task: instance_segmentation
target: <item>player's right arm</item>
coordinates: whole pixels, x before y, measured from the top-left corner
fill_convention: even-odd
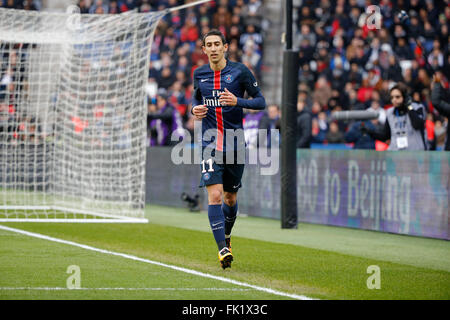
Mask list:
[[[198,86],[198,80],[196,76],[196,71],[195,69],[193,76],[194,88],[194,92],[192,98],[192,107],[191,112],[194,116],[195,120],[200,120],[206,117],[208,110],[207,106],[205,104],[201,104],[201,94],[200,90]]]
[[[239,97],[237,99],[237,106],[248,109],[259,110],[263,110],[266,106],[266,102],[264,97],[261,92],[257,82],[252,72],[245,65],[241,64],[242,72],[240,79],[241,84],[245,89],[245,90],[252,99],[246,99]]]

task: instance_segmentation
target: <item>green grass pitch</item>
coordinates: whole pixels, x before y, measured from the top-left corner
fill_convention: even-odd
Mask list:
[[[279,221],[259,218],[239,216],[233,231],[232,244],[235,259],[231,269],[222,270],[217,259],[217,250],[205,213],[190,213],[187,209],[152,206],[145,208],[149,224],[80,224],[58,223],[0,223],[2,225],[117,253],[121,253],[164,264],[157,265],[38,238],[6,230],[0,228],[0,299],[169,299],[173,300],[210,299],[220,300],[241,299],[290,299],[289,294],[321,299],[450,299],[450,241],[430,239],[319,225],[299,224],[298,230],[281,230]],[[80,290],[67,289],[68,266],[79,266]],[[379,267],[380,289],[368,289],[367,282],[371,274],[366,270],[374,265]],[[247,286],[219,280],[224,278],[258,287]],[[175,270],[166,265],[190,269],[193,273]],[[257,289],[265,288],[288,294],[281,295]]]

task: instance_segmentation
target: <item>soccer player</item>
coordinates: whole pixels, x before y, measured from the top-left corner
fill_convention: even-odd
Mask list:
[[[206,187],[208,195],[208,215],[211,228],[219,251],[218,256],[223,269],[230,267],[233,260],[231,249],[231,231],[235,222],[238,209],[237,198],[237,193],[241,185],[241,180],[244,168],[242,161],[237,161],[237,154],[245,150],[245,143],[239,143],[233,138],[232,143],[228,143],[227,135],[243,134],[243,108],[261,110],[265,108],[266,102],[251,71],[243,64],[227,60],[225,56],[228,48],[224,35],[220,31],[213,29],[203,36],[202,50],[208,57],[209,63],[197,68],[193,73],[194,90],[192,103],[193,107],[191,111],[196,120],[202,120],[202,147],[201,178],[200,187]],[[250,99],[243,98],[246,91]],[[233,153],[233,157],[225,156],[231,152]]]

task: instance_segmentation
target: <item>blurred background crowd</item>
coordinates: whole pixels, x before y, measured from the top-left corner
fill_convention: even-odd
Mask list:
[[[294,0],[295,31],[294,44],[299,50],[298,137],[297,147],[302,148],[314,147],[386,149],[386,144],[374,140],[359,130],[362,123],[338,122],[329,121],[332,111],[349,110],[376,110],[380,112],[379,119],[365,122],[367,126],[382,126],[386,120],[385,110],[390,107],[389,90],[395,83],[402,82],[407,85],[413,101],[423,104],[427,110],[426,133],[430,149],[442,151],[449,120],[438,113],[431,102],[430,92],[432,75],[438,72],[443,80],[444,88],[448,89],[450,76],[449,38],[450,4],[446,1],[424,0],[381,0],[377,1],[359,0]],[[149,78],[145,88],[148,96],[148,142],[149,146],[170,144],[170,139],[161,136],[161,123],[166,123],[170,127],[178,126],[193,131],[193,118],[190,113],[193,88],[192,75],[194,70],[208,62],[201,48],[201,36],[214,27],[223,32],[229,44],[228,60],[243,62],[254,74],[258,80],[267,75],[263,61],[265,39],[270,22],[265,17],[264,0],[218,0],[184,10],[167,14],[156,28],[150,58]],[[77,4],[82,14],[113,14],[133,10],[148,12],[175,6],[193,1],[173,0],[79,0]],[[265,110],[260,112],[248,112],[244,121],[246,140],[250,147],[259,145],[256,129],[279,129],[281,109],[278,103],[271,103]],[[37,0],[0,0],[1,7],[31,10],[40,10],[41,2]],[[410,25],[407,31],[398,19],[397,12],[404,10],[410,15]],[[367,22],[375,16],[366,9],[373,4],[381,15],[381,23],[373,25]],[[15,75],[1,69],[1,85],[5,85]],[[0,116],[11,112],[10,106],[0,104]],[[420,42],[420,48],[414,39]]]
[[[406,83],[413,101],[422,103],[427,110],[426,131],[430,149],[442,149],[445,138],[445,128],[448,124],[448,119],[440,115],[433,107],[430,96],[432,75],[437,72],[442,74],[444,85],[447,89],[450,69],[449,47],[450,41],[449,35],[450,5],[444,1],[423,0],[397,1],[382,0],[376,1],[340,0],[336,1],[322,0],[297,1],[297,30],[296,39],[299,50],[300,67],[299,80],[299,110],[305,110],[312,115],[312,143],[335,143],[354,142],[357,127],[349,123],[335,123],[327,121],[332,111],[373,109],[380,111],[380,118],[373,125],[382,125],[386,121],[385,110],[391,106],[389,99],[389,89],[397,82]],[[405,10],[410,17],[409,30],[405,30],[405,26],[401,24],[397,16],[399,10]],[[371,139],[367,136],[364,145],[382,150],[387,146]],[[375,22],[373,13],[368,9],[370,5],[376,5],[381,18],[378,25],[367,22]],[[419,47],[414,39],[420,42],[423,50]]]

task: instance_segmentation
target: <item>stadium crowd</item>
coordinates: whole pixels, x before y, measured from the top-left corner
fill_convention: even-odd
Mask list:
[[[192,76],[194,70],[208,62],[207,57],[202,51],[202,35],[206,33],[213,28],[219,29],[226,37],[229,44],[228,58],[233,61],[240,61],[250,68],[257,78],[261,78],[264,30],[263,5],[261,0],[218,0],[183,10],[167,14],[158,25],[154,37],[150,59],[150,66],[148,83],[145,88],[148,95],[148,142],[150,146],[171,144],[170,133],[181,127],[193,132],[193,119],[190,114],[191,102],[191,96],[193,91]],[[140,12],[157,11],[194,1],[166,0],[79,0],[78,5],[82,14],[89,14],[120,13],[130,10],[136,10]]]
[[[299,59],[300,63],[298,109],[309,113],[311,117],[312,134],[311,141],[315,143],[354,143],[354,147],[384,150],[386,145],[374,140],[359,129],[362,123],[329,122],[330,113],[334,111],[371,109],[380,111],[380,117],[375,121],[366,121],[365,126],[382,126],[386,120],[386,111],[391,105],[389,94],[389,89],[398,82],[405,83],[413,102],[421,103],[427,111],[425,126],[429,149],[442,149],[445,141],[445,129],[449,121],[438,112],[431,102],[431,80],[436,72],[442,76],[444,87],[448,89],[450,74],[449,38],[450,4],[443,1],[424,0],[398,1],[382,0],[378,1],[340,0],[336,1],[322,0],[305,0],[296,2],[297,23],[296,44],[299,49]],[[397,15],[403,9],[410,17],[409,24],[401,23]],[[368,10],[370,5],[376,5],[372,11]],[[421,43],[421,47],[416,44],[415,39]]]
[[[320,0],[295,0],[297,30],[294,41],[299,51],[298,140],[297,147],[303,148],[318,144],[382,150],[386,150],[388,145],[381,141],[376,141],[364,131],[363,126],[370,129],[383,126],[386,121],[386,110],[391,107],[389,89],[400,81],[407,85],[412,101],[422,104],[426,111],[425,132],[428,150],[442,150],[446,139],[446,129],[449,125],[447,118],[438,112],[431,102],[431,80],[434,73],[440,74],[445,88],[449,86],[449,30],[450,6],[442,2],[430,0],[394,1],[383,0],[379,1],[342,0],[338,1]],[[190,77],[187,72],[180,74],[178,69],[186,70],[185,66],[189,64],[191,71],[207,61],[201,50],[200,36],[212,27],[217,27],[222,30],[230,42],[229,59],[243,62],[252,68],[257,77],[261,77],[261,58],[264,30],[256,23],[245,14],[252,11],[245,8],[257,4],[261,7],[261,1],[218,1],[218,7],[201,6],[198,10],[192,10],[187,16],[196,16],[198,27],[192,26],[188,18],[183,25],[178,16],[167,18],[168,29],[159,28],[155,41],[160,46],[154,46],[153,68],[150,83],[154,93],[159,87],[168,91],[170,97],[168,101],[178,108],[183,118],[183,126],[192,129],[192,120],[189,116]],[[256,129],[279,128],[280,106],[273,105],[262,112],[249,112],[243,122],[248,146],[257,146]],[[330,115],[334,110],[376,110],[381,114],[377,120],[358,122],[330,121]],[[258,46],[257,58],[248,59],[249,34],[254,35],[253,26],[260,34],[251,37],[251,47]],[[381,19],[379,24],[371,25],[368,21],[375,16],[366,9],[374,3]],[[410,16],[409,30],[398,20],[397,13],[404,9]],[[216,22],[218,12],[225,22],[230,15],[231,27],[227,28]],[[190,47],[183,45],[188,33],[192,35]],[[178,61],[175,73],[169,70],[174,60]],[[186,90],[184,95],[178,91],[179,86]],[[167,47],[179,53],[169,57],[171,51]],[[190,49],[193,55],[184,55]],[[182,85],[172,84],[182,80]],[[240,21],[234,29],[234,21]],[[420,48],[416,43],[415,39],[421,43]],[[181,34],[177,39],[178,28]],[[213,17],[211,22],[207,16]]]
[[[33,10],[40,10],[42,6],[42,4],[41,0],[0,0],[0,7],[2,7],[10,9]]]
[[[35,121],[37,120],[22,110],[18,110],[18,103],[19,97],[23,88],[23,83],[25,75],[24,68],[28,44],[15,44],[13,48],[9,48],[10,44],[0,42],[0,137],[2,142],[12,138],[16,140],[29,140],[37,143],[41,137],[39,133],[40,128]],[[0,7],[11,9],[32,10],[36,11],[41,9],[42,4],[40,0],[0,0]]]
[[[307,148],[311,146],[338,144],[348,147],[385,150],[387,145],[370,137],[361,130],[361,123],[335,122],[329,120],[332,112],[342,110],[376,110],[380,112],[379,119],[363,123],[367,127],[382,126],[386,120],[386,111],[390,106],[389,89],[398,81],[406,84],[413,101],[423,104],[427,112],[425,125],[429,149],[443,150],[449,120],[439,113],[431,102],[432,77],[436,73],[440,75],[444,88],[448,91],[450,75],[449,37],[450,5],[447,1],[421,0],[382,0],[376,1],[354,0],[294,0],[296,21],[295,45],[299,50],[300,69],[299,74],[298,115],[299,133],[297,148]],[[168,133],[181,127],[193,132],[193,118],[190,113],[193,86],[192,75],[195,69],[208,62],[201,49],[201,36],[214,27],[223,32],[229,44],[228,59],[246,64],[259,80],[264,76],[262,61],[266,27],[263,0],[219,0],[167,14],[156,28],[150,58],[150,69],[146,90],[148,97],[148,145],[170,145]],[[121,13],[130,10],[145,12],[177,6],[192,1],[170,0],[79,0],[78,5],[82,14]],[[247,142],[251,146],[257,146],[255,128],[279,128],[280,107],[275,104],[260,112],[248,112],[244,124]],[[0,5],[4,7],[31,10],[38,10],[41,5],[40,1],[0,0]],[[408,31],[400,22],[396,14],[403,9],[411,16]],[[365,11],[373,3],[382,17],[380,23],[371,25],[373,14]],[[13,75],[2,69],[1,80],[4,86]],[[8,106],[0,105],[0,114],[6,114]],[[416,44],[415,39],[420,42],[425,52]]]

